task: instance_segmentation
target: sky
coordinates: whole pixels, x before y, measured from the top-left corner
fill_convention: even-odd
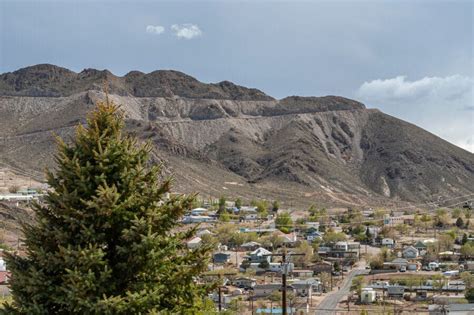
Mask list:
[[[277,98],[293,95],[309,96],[338,95],[362,101],[368,108],[378,108],[384,112],[415,124],[474,153],[474,1],[466,0],[441,1],[437,0],[361,1],[233,1],[229,0],[213,1],[72,1],[46,1],[0,0],[0,73],[7,72],[38,63],[49,63],[65,67],[77,72],[85,68],[108,69],[118,76],[133,70],[149,72],[159,69],[172,69],[182,71],[204,82],[216,82],[228,80],[240,85],[257,88]]]

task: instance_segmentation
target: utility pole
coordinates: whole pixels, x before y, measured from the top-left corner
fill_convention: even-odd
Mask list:
[[[283,247],[283,249],[282,253],[276,254],[270,254],[265,256],[278,256],[282,257],[282,269],[281,267],[282,273],[282,315],[287,315],[287,284],[286,286],[287,275],[289,264],[287,260],[290,256],[303,256],[306,254],[292,254],[288,255],[286,247]]]
[[[211,276],[216,276],[219,278],[218,295],[218,307],[219,313],[222,309],[222,283],[221,285],[222,276],[233,276],[237,274],[238,273],[220,273],[216,275],[208,275]]]

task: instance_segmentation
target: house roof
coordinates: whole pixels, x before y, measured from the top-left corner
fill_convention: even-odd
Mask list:
[[[199,243],[203,240],[199,237],[195,237],[193,238],[186,243],[190,244],[194,244]]]
[[[416,248],[412,246],[408,246],[404,248],[403,251],[403,252],[411,250],[414,251],[418,252],[418,248],[417,250]]]
[[[403,258],[396,258],[392,260],[391,263],[403,263],[407,264],[408,262],[408,260]]]
[[[245,247],[249,247],[260,246],[261,244],[257,242],[251,241],[246,243],[245,243],[240,246]]]
[[[260,247],[250,253],[250,255],[261,256],[265,255],[269,255],[273,253],[272,252],[262,247]]]

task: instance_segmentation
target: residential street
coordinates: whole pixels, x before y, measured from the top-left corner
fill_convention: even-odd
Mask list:
[[[345,278],[340,290],[335,291],[324,298],[322,302],[321,302],[316,310],[316,314],[321,315],[319,314],[326,315],[335,315],[337,311],[334,311],[339,303],[349,292],[352,280],[355,276],[368,273],[368,270],[359,268],[365,268],[365,266],[362,266],[357,269],[352,270]]]

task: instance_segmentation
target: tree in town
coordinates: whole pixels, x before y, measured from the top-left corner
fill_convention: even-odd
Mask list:
[[[275,227],[284,233],[289,233],[292,229],[293,222],[289,213],[285,212],[284,213],[278,214],[275,220]]]
[[[226,198],[223,196],[222,195],[219,199],[218,206],[218,212],[221,213],[225,211],[226,209]]]
[[[460,278],[461,278],[465,285],[466,289],[474,288],[474,275],[472,275],[469,271],[465,271],[460,274]]]
[[[464,233],[462,239],[461,244],[464,245],[468,242],[468,237],[467,233]]]
[[[266,200],[260,200],[256,202],[255,202],[254,206],[256,207],[258,212],[260,213],[264,212],[268,212],[269,206],[268,201]]]
[[[320,275],[320,280],[324,290],[325,291],[329,288],[331,288],[331,274],[326,272],[322,272]]]
[[[141,145],[134,137],[123,134],[124,116],[108,98],[98,104],[96,110],[88,115],[87,126],[78,125],[74,138],[67,143],[58,138],[57,169],[53,172],[47,171],[47,181],[51,188],[46,195],[43,203],[34,205],[35,223],[22,225],[27,256],[6,253],[6,260],[12,275],[10,284],[13,300],[1,313],[10,314],[137,314],[198,312],[203,307],[202,302],[208,291],[207,287],[197,283],[195,279],[207,266],[210,248],[203,246],[195,250],[188,250],[184,241],[193,235],[194,230],[183,232],[173,231],[179,224],[179,219],[192,204],[194,196],[173,196],[166,200],[165,195],[170,191],[171,179],[161,179],[161,165],[151,165],[149,158],[152,145]]]
[[[474,288],[468,288],[470,289],[466,289],[465,296],[466,300],[467,299],[469,303],[474,303]]]
[[[239,209],[240,210],[242,206],[242,200],[239,198],[238,197],[235,201],[235,207]]]
[[[361,276],[358,276],[354,277],[351,283],[351,288],[350,286],[351,291],[356,291],[359,296],[360,296],[363,284],[363,277]]]
[[[451,234],[445,233],[439,235],[437,240],[440,251],[450,251],[454,245],[454,239]]]
[[[304,267],[308,265],[312,262],[314,255],[314,250],[312,246],[308,242],[304,241],[303,241],[298,244],[298,245],[295,250],[296,253],[301,254],[305,254],[302,256],[295,256],[293,259],[295,264],[296,264],[300,265]]]
[[[20,189],[20,187],[16,185],[13,185],[9,187],[8,190],[11,193],[17,193]]]
[[[454,219],[460,218],[462,212],[460,208],[456,208],[452,210],[451,213],[451,217]]]
[[[283,245],[284,243],[284,239],[276,232],[264,237],[263,236],[261,240],[262,244],[266,247],[270,247],[273,250]]]
[[[346,236],[345,234],[340,232],[336,232],[332,230],[330,230],[324,234],[323,237],[323,242],[326,244],[334,244],[339,241],[344,241],[346,240]]]
[[[228,212],[224,211],[219,214],[219,220],[222,222],[229,222],[230,220],[230,216]]]
[[[224,245],[229,245],[232,239],[233,235],[233,234],[237,232],[235,224],[224,222],[216,227],[215,230],[215,234],[220,243]]]
[[[273,200],[272,206],[272,210],[273,212],[277,212],[279,210],[280,206],[279,202],[276,199],[274,202]]]
[[[432,225],[431,221],[432,222],[431,216],[427,215],[428,214],[423,214],[420,219],[422,227],[425,228],[425,231],[429,230],[427,229]]]
[[[367,240],[368,241],[372,240],[372,232],[371,234],[370,230],[368,226],[366,229],[365,235]]]
[[[467,258],[471,258],[474,257],[474,244],[471,243],[473,242],[467,242],[467,243],[461,246],[460,251],[463,256]]]
[[[445,277],[439,274],[437,274],[432,276],[433,284],[433,289],[439,291],[440,293],[445,285],[446,285],[447,281]]]

